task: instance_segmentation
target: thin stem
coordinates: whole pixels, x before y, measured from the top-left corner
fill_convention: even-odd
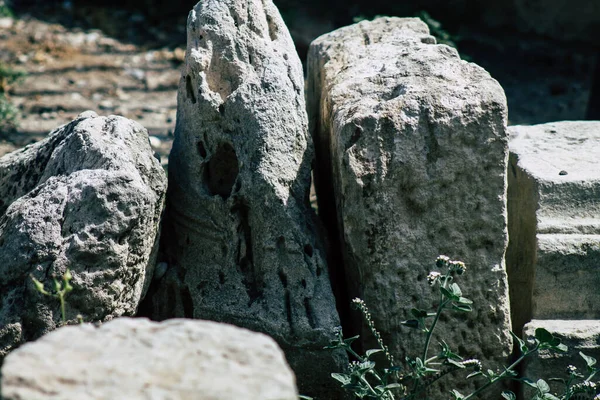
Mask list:
[[[589,382],[600,370],[596,369],[598,370],[596,370],[592,373],[591,374],[584,382]]]
[[[424,349],[422,357],[422,360],[426,360],[429,347],[434,329],[445,306],[448,302],[448,300],[444,301],[443,298],[443,293],[440,297],[440,303],[433,322],[429,330],[428,330]]]
[[[351,345],[346,345],[348,346],[345,346],[346,351],[352,355],[360,362],[364,362],[364,358],[362,357],[353,350],[350,346]]]
[[[63,296],[59,294],[59,297],[61,308],[62,322],[64,326],[66,323],[66,312],[65,305],[64,296]]]

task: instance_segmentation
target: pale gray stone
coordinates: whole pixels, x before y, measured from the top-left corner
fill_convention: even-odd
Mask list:
[[[151,280],[156,257],[158,229],[166,191],[166,176],[158,161],[152,155],[146,130],[138,124],[121,117],[92,117],[76,120],[53,131],[47,139],[0,158],[0,300],[0,359],[18,344],[34,339],[55,328],[61,319],[59,300],[37,293],[30,275],[45,283],[48,290],[52,289],[52,275],[62,276],[68,267],[74,276],[71,282],[74,289],[67,297],[67,318],[73,322],[80,313],[86,321],[106,320],[123,315],[133,315]]]
[[[598,262],[600,255],[600,171],[598,167],[598,155],[600,151],[600,121],[566,121],[532,126],[514,126],[510,128],[509,195],[508,203],[510,244],[507,253],[507,268],[509,273],[510,291],[515,329],[519,329],[531,319],[600,319],[600,266]]]
[[[524,326],[523,338],[535,337],[535,329],[544,328],[562,341],[569,349],[566,353],[547,350],[540,351],[537,355],[526,359],[522,372],[523,376],[532,380],[544,379],[551,387],[554,393],[562,394],[564,390],[564,384],[550,381],[550,378],[568,379],[567,366],[572,365],[576,367],[579,373],[588,377],[586,363],[579,353],[581,352],[600,361],[600,320],[533,320]],[[531,389],[523,384],[522,391],[528,395],[523,398],[529,399],[534,396]],[[592,382],[600,382],[598,378],[593,378]],[[596,393],[600,394],[600,385]],[[593,399],[594,395],[585,398]]]
[[[331,217],[327,225],[339,228],[349,294],[361,297],[370,308],[375,321],[397,358],[421,356],[424,336],[401,326],[400,322],[411,318],[410,307],[431,308],[438,298],[428,285],[426,277],[435,267],[435,258],[442,253],[467,264],[467,274],[458,280],[466,296],[474,301],[474,312],[470,314],[449,313],[440,327],[439,335],[464,356],[479,358],[492,368],[503,362],[511,349],[508,291],[504,257],[507,242],[506,215],[507,108],[503,89],[484,69],[460,59],[455,49],[436,44],[426,25],[418,19],[380,18],[370,22],[361,22],[320,37],[311,44],[308,63],[309,120],[317,149],[317,186],[320,214]],[[441,385],[444,399],[455,382]],[[430,355],[439,350],[435,339]],[[368,329],[363,328],[362,337],[369,337]]]
[[[190,400],[297,400],[298,396],[293,373],[287,364],[282,351],[271,337],[225,324],[206,321],[176,319],[158,323],[142,319],[119,318],[97,327],[91,324],[63,327],[19,348],[6,357],[2,370],[1,395],[4,400],[45,400],[56,399],[103,400],[126,399],[130,400],[155,399]]]
[[[169,161],[169,191],[164,233],[165,252],[169,266],[152,297],[151,317],[161,319],[177,316],[223,321],[267,333],[279,342],[300,380],[302,393],[327,398],[334,398],[326,389],[337,386],[328,374],[343,367],[345,358],[323,349],[333,337],[333,329],[340,324],[330,283],[324,249],[319,238],[308,199],[313,146],[308,131],[303,90],[302,67],[286,27],[271,0],[206,0],[197,4],[188,16],[188,46],[178,94],[178,111],[174,142]]]

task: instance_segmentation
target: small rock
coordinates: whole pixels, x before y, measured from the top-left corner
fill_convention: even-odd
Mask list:
[[[153,148],[158,148],[161,146],[162,142],[158,137],[154,136],[149,136],[150,143]]]
[[[115,107],[113,103],[109,100],[102,100],[98,105],[99,109],[103,110],[107,110],[109,111],[114,109]]]
[[[14,22],[13,18],[7,17],[3,17],[5,18],[0,18],[0,29],[8,29],[12,27],[14,23]]]

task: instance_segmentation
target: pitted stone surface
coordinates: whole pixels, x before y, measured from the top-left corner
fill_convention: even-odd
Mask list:
[[[294,376],[277,344],[268,336],[232,326],[208,321],[174,320],[157,323],[142,319],[119,318],[98,327],[88,324],[64,327],[16,350],[7,357],[2,368],[1,397],[6,400],[42,400],[59,399],[104,400],[123,399],[134,400],[151,399],[204,400],[294,400],[298,398]]]
[[[166,176],[158,161],[154,158],[145,129],[138,124],[121,117],[98,117],[90,116],[78,119],[53,131],[47,139],[5,156],[0,161],[0,294],[0,358],[23,342],[35,339],[56,327],[61,318],[59,301],[36,292],[30,275],[45,283],[47,290],[51,289],[52,275],[61,276],[69,268],[72,272],[74,290],[68,295],[67,318],[74,321],[78,313],[87,321],[107,320],[118,316],[134,314],[148,286],[153,273],[159,224],[166,190]]]
[[[600,265],[599,261],[600,251],[600,171],[597,166],[600,152],[600,121],[565,121],[532,126],[514,126],[510,128],[509,207],[509,227],[511,240],[507,254],[507,264],[511,286],[511,297],[518,328],[531,319],[600,319]]]
[[[429,308],[436,300],[426,280],[437,256],[443,254],[466,263],[469,272],[457,282],[475,303],[473,314],[458,315],[451,313],[446,324],[442,324],[440,336],[467,357],[478,357],[493,364],[503,361],[511,348],[508,294],[504,255],[507,242],[506,225],[506,161],[507,157],[506,102],[503,90],[481,67],[461,60],[453,48],[436,44],[424,23],[417,19],[382,18],[339,29],[314,41],[309,51],[308,76],[309,121],[317,149],[319,210],[329,215],[337,215],[347,279],[351,294],[361,297],[371,309],[373,317],[399,359],[408,351],[422,348],[423,337],[402,327],[399,322],[410,318],[410,307]]]
[[[178,93],[178,115],[173,148],[169,161],[169,188],[165,228],[165,246],[169,267],[152,297],[152,317],[159,319],[176,316],[217,320],[268,333],[282,346],[291,365],[306,387],[299,387],[302,393],[312,395],[314,388],[336,386],[328,374],[343,367],[344,359],[323,348],[333,336],[333,329],[340,324],[329,280],[325,255],[308,201],[313,147],[308,131],[303,89],[302,67],[289,34],[276,8],[270,0],[209,0],[198,3],[189,15],[187,57]],[[333,398],[331,393],[321,392],[319,397]]]

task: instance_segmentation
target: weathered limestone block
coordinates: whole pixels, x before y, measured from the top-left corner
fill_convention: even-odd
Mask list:
[[[207,0],[198,3],[189,15],[187,57],[178,94],[178,114],[173,147],[169,163],[169,186],[164,245],[169,268],[152,298],[152,318],[161,319],[176,316],[207,319],[231,323],[270,334],[283,348],[301,383],[300,390],[305,394],[314,394],[306,387],[335,386],[328,373],[340,369],[344,358],[335,359],[330,351],[322,349],[333,336],[333,329],[340,324],[328,276],[328,268],[308,200],[313,149],[309,133],[304,101],[302,68],[291,39],[277,9],[270,0]],[[334,395],[321,393],[320,397],[329,398]]]
[[[320,213],[336,216],[343,247],[343,255],[350,294],[360,296],[370,308],[376,323],[401,361],[409,348],[414,358],[422,348],[423,336],[403,328],[399,322],[409,318],[410,307],[429,308],[435,300],[426,279],[438,255],[443,254],[466,263],[469,272],[459,282],[466,295],[475,302],[473,314],[452,314],[442,328],[440,336],[463,355],[480,358],[484,361],[502,361],[511,348],[508,294],[504,257],[506,243],[505,172],[507,155],[506,102],[502,87],[477,65],[460,60],[456,50],[444,45],[436,45],[425,24],[417,19],[381,18],[339,29],[314,41],[309,52],[308,77],[309,119],[317,150],[317,189]]]
[[[600,319],[600,209],[600,171],[598,167],[598,155],[600,151],[600,122],[586,121],[566,121],[532,126],[515,126],[510,128],[510,154],[508,179],[509,242],[507,254],[507,265],[515,329],[519,329],[531,319]]]
[[[150,282],[154,268],[160,219],[166,191],[166,176],[150,147],[146,130],[139,124],[121,117],[98,117],[89,113],[52,132],[47,139],[7,155],[0,159],[0,304],[0,359],[21,343],[35,339],[56,327],[61,318],[59,301],[36,292],[30,274],[51,288],[52,275],[62,276],[68,267],[72,272],[74,290],[68,295],[67,316],[72,321],[80,313],[86,321],[107,320],[118,316],[134,314]]]
[[[2,368],[1,396],[4,400],[89,399],[126,399],[130,400],[155,399],[203,400],[294,400],[298,398],[294,376],[277,344],[268,336],[232,326],[213,322],[176,319],[158,323],[142,319],[120,318],[97,327],[91,324],[64,327],[16,350],[7,357]]]
[[[533,320],[524,326],[523,334],[524,338],[533,337],[537,328],[544,328],[555,336],[561,339],[561,343],[565,344],[569,350],[565,353],[544,350],[539,352],[537,356],[526,358],[522,375],[534,381],[542,378],[549,384],[554,393],[562,394],[565,386],[561,383],[549,381],[549,378],[568,379],[567,366],[572,365],[576,367],[579,373],[588,376],[585,360],[578,354],[581,352],[588,356],[593,357],[600,362],[600,320]],[[521,389],[528,395],[523,398],[532,399],[532,390],[524,385]],[[591,382],[598,382],[597,376]],[[581,397],[592,399],[594,395],[587,397]],[[595,394],[600,392],[600,385]]]

